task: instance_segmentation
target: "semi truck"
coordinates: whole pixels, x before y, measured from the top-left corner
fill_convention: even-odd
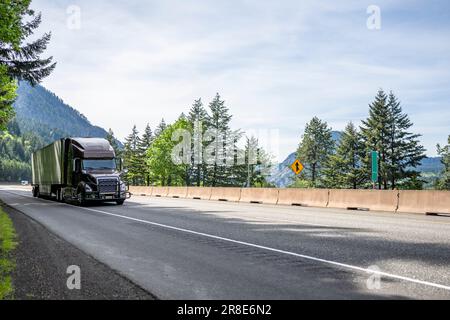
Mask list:
[[[106,139],[96,138],[63,138],[37,151],[32,154],[32,193],[34,197],[56,197],[57,201],[70,203],[74,202],[80,205],[95,201],[100,202],[114,202],[121,206],[131,196],[125,183],[121,178],[122,170],[122,160],[116,157],[114,150]]]

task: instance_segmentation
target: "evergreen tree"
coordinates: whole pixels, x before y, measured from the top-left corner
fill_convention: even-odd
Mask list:
[[[344,133],[343,131],[338,147],[337,145],[336,153],[330,156],[326,164],[326,168],[324,170],[324,177],[325,185],[330,188],[337,188],[356,189],[368,181],[362,162],[363,161],[365,149],[363,143],[355,125],[351,121],[346,127]]]
[[[229,113],[229,109],[225,105],[225,101],[221,100],[221,96],[217,93],[215,97],[209,104],[210,113],[207,118],[207,126],[209,133],[214,137],[206,137],[211,138],[206,150],[212,150],[212,153],[207,152],[210,159],[208,167],[208,174],[205,178],[207,184],[214,187],[219,186],[224,186],[229,184],[229,180],[228,175],[230,167],[227,167],[226,156],[230,157],[231,150],[230,146],[234,144],[235,138],[230,129],[230,122],[232,117]]]
[[[400,104],[394,94],[390,93],[388,97],[384,91],[380,89],[374,101],[369,107],[369,118],[363,122],[361,129],[366,149],[366,155],[364,159],[367,177],[370,176],[371,164],[370,154],[372,150],[379,152],[379,188],[385,189],[398,187],[398,183],[406,185],[410,185],[409,180],[419,181],[419,172],[413,169],[418,166],[424,157],[424,149],[420,144],[418,139],[420,135],[408,132],[412,125],[407,115],[403,113]]]
[[[388,159],[388,152],[390,140],[390,109],[387,102],[387,95],[381,88],[377,94],[374,102],[369,105],[369,116],[367,120],[362,121],[361,131],[366,149],[364,160],[366,171],[366,176],[370,178],[371,166],[371,151],[377,151],[379,155],[378,163],[379,171],[379,180],[378,184],[380,189],[384,186],[384,190],[388,188],[388,172],[389,168],[387,167]]]
[[[133,185],[139,185],[142,181],[142,176],[143,168],[145,165],[144,161],[141,157],[139,152],[139,148],[140,142],[139,133],[135,125],[132,130],[129,136],[125,139],[124,152],[124,166],[129,170],[125,177],[128,183],[130,183]]]
[[[297,158],[303,163],[305,167],[304,177],[310,181],[312,187],[320,186],[323,167],[328,160],[329,156],[333,153],[334,147],[334,142],[332,138],[331,128],[329,128],[327,123],[316,117],[314,117],[306,126],[302,140],[297,151]]]
[[[442,176],[439,181],[437,186],[441,189],[446,190],[450,190],[450,134],[449,136],[447,145],[441,147],[438,143],[437,147],[437,151],[440,156],[442,156],[442,160],[441,160],[444,167],[442,174]]]
[[[140,156],[143,160],[141,161],[144,163],[147,156],[147,152],[149,148],[150,148],[154,138],[153,135],[151,128],[149,124],[147,124],[143,134],[140,140],[139,147],[138,146]],[[150,172],[147,165],[143,165],[143,175],[145,183],[148,187],[151,183],[151,181]]]
[[[195,101],[190,110],[187,118],[190,124],[193,135],[192,136],[192,162],[190,176],[190,180],[195,182],[195,186],[201,186],[202,182],[206,176],[207,166],[203,162],[203,152],[205,145],[203,141],[203,134],[207,127],[208,114],[204,107],[201,98]]]
[[[390,188],[395,189],[400,182],[400,184],[411,185],[411,180],[413,180],[412,186],[419,186],[420,178],[420,172],[413,169],[421,164],[421,162],[425,157],[425,149],[420,144],[418,139],[421,135],[411,133],[408,131],[413,125],[409,119],[408,115],[403,112],[400,103],[394,94],[391,91],[388,98],[389,116],[389,146],[387,154],[389,160],[387,164],[388,172],[388,176],[390,180]]]
[[[243,167],[244,170],[239,170],[239,165],[235,171],[237,173],[238,179],[244,182],[240,184],[249,187],[266,187],[270,186],[266,179],[269,174],[272,166],[272,160],[269,154],[260,146],[257,138],[251,136],[250,138],[246,137],[245,154],[245,163]]]
[[[158,125],[154,133],[155,138],[159,136],[167,127],[167,125],[164,119],[162,119],[160,123]]]
[[[34,39],[30,42],[27,41],[29,37],[33,35],[34,31],[38,28],[41,22],[41,14],[36,14],[33,10],[29,9],[30,0],[3,0],[0,6],[0,66],[6,66],[8,75],[13,78],[29,81],[33,85],[38,83],[52,72],[55,66],[52,62],[52,57],[41,59],[40,56],[46,49],[51,37],[51,33],[46,33],[40,38]]]
[[[111,128],[108,131],[106,138],[106,139],[110,144],[113,148],[115,152],[115,154],[117,158],[121,158],[122,154],[122,151],[119,146],[115,137],[114,133]]]

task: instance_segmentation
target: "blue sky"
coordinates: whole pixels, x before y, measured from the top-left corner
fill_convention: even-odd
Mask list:
[[[115,1],[62,1],[34,0],[32,7],[44,14],[40,31],[52,30],[53,38],[48,49],[58,63],[57,69],[43,84],[85,115],[95,124],[112,129],[122,140],[135,124],[142,130],[147,122],[154,128],[163,116],[169,123],[188,110],[194,99],[201,97],[206,104],[219,91],[234,116],[233,127],[251,130],[279,130],[279,148],[272,150],[280,160],[296,149],[306,122],[316,115],[326,121],[336,130],[342,130],[349,120],[358,124],[368,114],[368,105],[379,88],[395,91],[414,124],[413,131],[423,134],[422,141],[429,155],[436,155],[436,143],[443,144],[450,133],[450,5],[447,1],[320,1],[209,1],[205,0]],[[368,5],[377,5],[381,11],[381,29],[373,30],[367,29]],[[74,5],[80,9],[80,29],[69,28],[67,8]]]

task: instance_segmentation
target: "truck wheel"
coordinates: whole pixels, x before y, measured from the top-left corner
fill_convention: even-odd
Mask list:
[[[61,189],[57,189],[56,194],[56,198],[58,202],[64,202],[63,190]]]
[[[118,205],[123,205],[125,201],[126,200],[117,200],[116,203]]]
[[[33,197],[35,197],[36,199],[37,195],[37,188],[38,187],[34,186],[33,185],[32,192]]]
[[[77,202],[79,206],[84,206],[86,203],[85,199],[85,195],[83,193],[79,193],[78,196],[78,200]]]

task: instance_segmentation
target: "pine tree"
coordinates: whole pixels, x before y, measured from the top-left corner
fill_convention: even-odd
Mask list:
[[[363,162],[365,148],[355,125],[351,121],[346,127],[344,133],[343,131],[338,147],[337,145],[336,153],[330,156],[326,164],[326,168],[324,170],[324,181],[326,186],[330,188],[337,188],[356,189],[364,184],[368,180],[364,170],[362,160]]]
[[[442,156],[442,160],[441,161],[444,166],[443,172],[441,177],[438,183],[438,187],[441,189],[446,190],[450,190],[450,134],[448,137],[448,144],[442,147],[438,144],[437,147],[437,151],[440,156]]]
[[[395,96],[392,92],[388,96],[380,89],[374,101],[369,107],[369,118],[363,122],[361,129],[366,149],[366,155],[364,159],[367,177],[370,177],[370,154],[372,150],[379,152],[379,180],[378,184],[380,189],[396,188],[399,183],[407,185],[410,184],[407,180],[419,181],[419,172],[413,169],[418,166],[424,157],[424,149],[420,144],[418,139],[420,135],[408,132],[412,125],[407,115],[403,113],[400,104]]]
[[[142,174],[145,163],[141,157],[139,153],[139,148],[140,142],[139,133],[135,124],[129,136],[125,139],[124,152],[124,166],[128,169],[128,173],[126,175],[127,182],[133,185],[139,185],[142,181]]]
[[[388,160],[387,166],[388,170],[388,176],[390,180],[390,188],[395,189],[398,183],[411,184],[409,180],[413,180],[413,185],[417,185],[421,173],[413,169],[419,166],[424,157],[425,148],[420,145],[418,138],[422,135],[411,133],[408,131],[413,125],[409,119],[408,115],[403,112],[400,103],[394,94],[391,91],[388,98],[389,116],[389,146],[387,154]]]
[[[142,163],[145,163],[145,159],[147,154],[147,152],[150,147],[152,143],[154,138],[153,135],[151,128],[149,124],[148,123],[140,140],[140,142],[138,147],[139,151],[139,154],[142,160]],[[149,186],[151,182],[151,177],[150,172],[148,166],[144,165],[143,168],[143,174],[144,180],[146,185]]]
[[[266,187],[270,185],[266,179],[270,172],[272,165],[272,160],[270,156],[260,145],[258,139],[253,136],[249,137],[246,137],[245,154],[245,164],[239,168],[241,166],[237,166],[235,171],[239,181],[244,181],[238,184],[248,187]]]
[[[207,125],[209,133],[213,136],[207,148],[214,151],[207,156],[212,157],[208,169],[208,175],[206,178],[207,184],[214,187],[217,186],[223,186],[229,184],[229,180],[227,177],[227,172],[229,168],[227,168],[226,157],[231,155],[227,154],[227,145],[234,144],[235,139],[230,129],[229,125],[232,117],[229,113],[229,109],[225,105],[225,101],[221,100],[221,96],[217,93],[215,97],[209,105],[210,113],[207,118]]]
[[[334,142],[332,138],[331,128],[329,128],[327,123],[316,117],[314,117],[306,126],[302,140],[297,151],[297,156],[301,162],[305,165],[305,171],[304,176],[310,181],[312,186],[315,187],[320,186],[323,167],[328,160],[329,156],[333,153],[334,147]]]
[[[205,145],[203,141],[203,134],[207,127],[208,114],[204,107],[202,102],[201,99],[195,100],[190,110],[187,118],[191,126],[193,134],[192,138],[192,148],[193,152],[192,157],[192,162],[190,176],[190,180],[195,182],[195,186],[200,186],[206,175],[207,166],[203,163],[203,152]]]
[[[33,85],[38,83],[52,72],[56,64],[52,62],[52,57],[41,59],[40,56],[46,49],[51,37],[51,33],[46,33],[40,38],[34,39],[29,42],[28,39],[40,25],[41,21],[41,14],[36,14],[33,10],[29,9],[30,1],[17,1],[8,0],[0,5],[0,66],[6,66],[8,75],[13,78],[28,81]]]
[[[387,167],[389,146],[390,142],[390,109],[387,102],[387,95],[381,88],[377,94],[373,103],[369,104],[369,116],[367,120],[362,121],[362,126],[360,127],[366,150],[364,161],[366,172],[366,176],[370,178],[371,162],[371,151],[377,151],[379,155],[378,165],[379,169],[379,179],[378,183],[380,190],[381,188],[388,189],[388,172],[389,168]]]
[[[115,152],[115,154],[117,158],[121,158],[122,154],[122,150],[120,148],[116,138],[115,137],[114,133],[111,128],[108,131],[106,138],[106,139],[110,144],[113,148]]]
[[[164,119],[164,117],[158,125],[154,133],[154,136],[155,138],[159,136],[167,127],[167,125]]]

